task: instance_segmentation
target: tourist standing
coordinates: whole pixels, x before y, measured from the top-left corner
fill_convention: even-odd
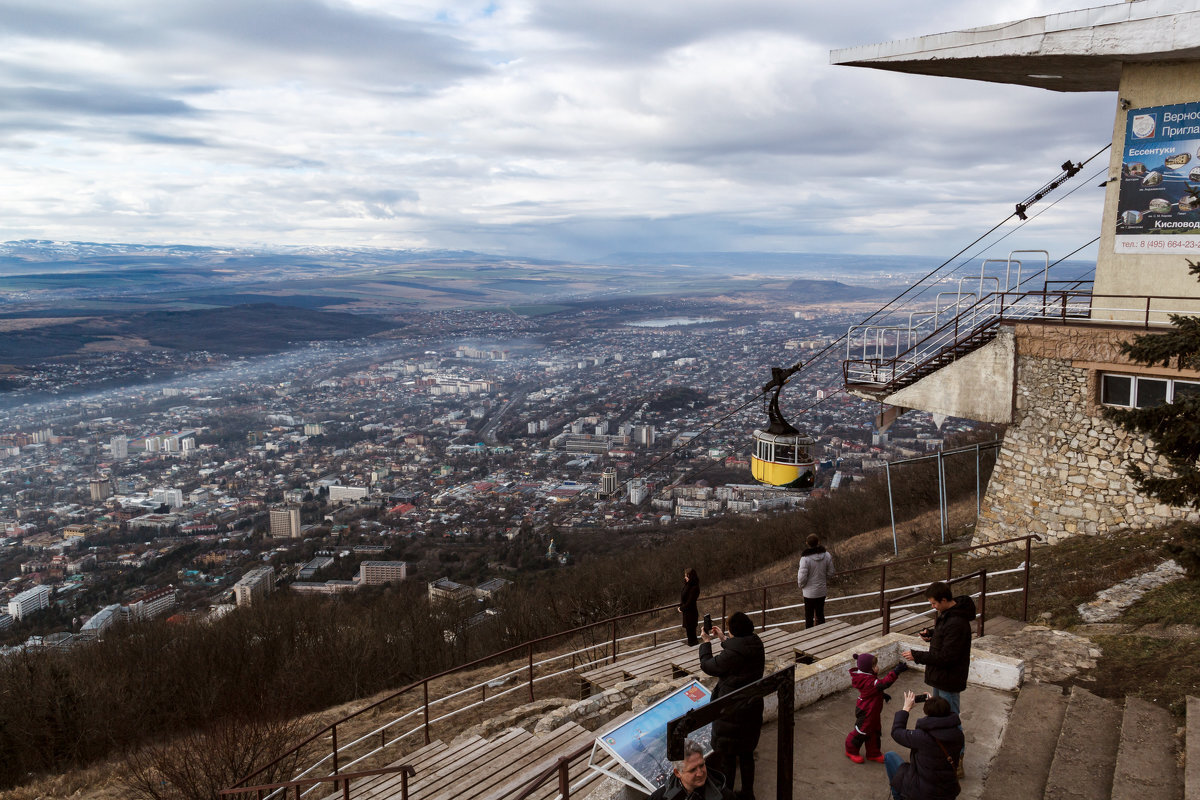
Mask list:
[[[699,649],[700,665],[703,672],[718,679],[710,703],[762,678],[765,670],[765,654],[763,642],[754,632],[753,623],[745,613],[739,611],[730,616],[728,623],[730,635],[726,636],[716,624],[710,631],[701,630],[703,641]],[[737,794],[740,800],[754,800],[754,752],[761,732],[764,704],[760,697],[746,703],[730,714],[712,723],[713,760],[727,780],[726,788],[733,789],[737,769],[741,769],[741,788]],[[714,657],[711,641],[712,636],[721,642],[721,652]]]
[[[919,636],[930,644],[929,651],[905,651],[901,654],[906,659],[925,666],[925,683],[931,687],[933,696],[945,698],[956,718],[960,715],[960,693],[966,688],[969,669],[972,633],[971,624],[976,618],[975,604],[969,595],[954,597],[948,584],[938,581],[926,588],[925,595],[937,615],[933,630],[923,629]],[[962,777],[962,753],[960,749],[957,765],[958,775]]]
[[[806,540],[806,549],[802,552],[797,577],[797,582],[804,599],[806,629],[825,622],[824,607],[827,594],[827,581],[835,574],[832,557],[820,543],[819,537],[811,533]]]
[[[700,586],[697,573],[694,568],[690,568],[684,572],[684,583],[678,609],[682,616],[681,621],[689,646],[696,646],[699,642],[696,631],[699,615],[697,603],[700,592]]]

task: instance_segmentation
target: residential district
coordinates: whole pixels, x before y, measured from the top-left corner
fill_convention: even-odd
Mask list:
[[[556,546],[520,546],[549,525],[596,535],[631,526],[670,526],[680,520],[790,508],[885,464],[936,450],[947,432],[967,429],[971,422],[905,415],[886,434],[872,433],[873,407],[840,392],[840,357],[831,345],[853,321],[845,310],[807,307],[801,312],[724,309],[717,315],[607,323],[578,319],[554,329],[514,314],[435,312],[421,337],[318,344],[254,361],[199,352],[175,360],[190,365],[169,380],[19,404],[12,395],[0,425],[0,643],[12,647],[63,647],[104,635],[109,626],[156,618],[183,619],[225,614],[272,591],[334,594],[397,581],[423,581],[431,599],[489,598],[535,558],[541,568],[571,562]],[[747,461],[752,431],[767,424],[760,390],[774,366],[812,360],[780,401],[791,422],[814,437],[821,467],[816,490],[803,494],[753,483]],[[109,354],[75,369],[97,384],[114,371],[127,383],[130,366],[146,354]]]

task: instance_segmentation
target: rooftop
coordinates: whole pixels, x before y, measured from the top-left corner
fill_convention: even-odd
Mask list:
[[[861,66],[901,72],[1031,86],[1065,92],[1117,91],[1123,62],[1146,63],[1200,59],[1200,10],[1194,0],[1136,0],[1117,4],[1030,18],[1019,21],[831,51],[830,60],[833,65]]]

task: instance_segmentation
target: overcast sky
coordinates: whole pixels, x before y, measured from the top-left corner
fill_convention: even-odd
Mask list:
[[[462,0],[0,0],[0,240],[32,238],[216,245],[321,245],[464,249],[550,258],[593,259],[615,251],[803,251],[948,255],[1003,218],[1017,202],[1057,174],[1059,163],[1088,157],[1111,138],[1115,95],[1075,94],[830,66],[829,50],[1085,7],[1085,0],[811,2],[807,0]],[[1102,191],[1092,183],[1012,239],[1013,246],[1045,246],[1058,256],[1098,235]]]

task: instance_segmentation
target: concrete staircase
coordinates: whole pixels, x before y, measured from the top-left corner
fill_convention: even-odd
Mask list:
[[[1120,704],[1106,700],[1076,686],[1065,696],[1057,686],[1032,684],[1021,688],[1004,733],[1004,737],[980,796],[982,800],[1012,800],[1016,798],[1039,798],[1053,800],[1200,800],[1200,784],[1189,782],[1185,795],[1184,775],[1179,763],[1175,723],[1168,711],[1132,696]],[[1189,727],[1200,731],[1200,704],[1189,699]],[[1200,736],[1187,743],[1191,764],[1200,758]]]

